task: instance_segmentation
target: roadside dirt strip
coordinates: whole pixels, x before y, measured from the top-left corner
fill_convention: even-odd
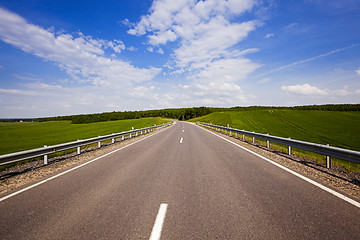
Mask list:
[[[0,239],[358,239],[360,235],[360,206],[356,195],[350,191],[346,196],[333,192],[333,179],[324,176],[311,166],[306,166],[290,159],[223,135],[218,134],[186,122],[178,122],[172,126],[159,131],[154,134],[133,139],[131,143],[125,146],[118,146],[100,155],[93,156],[97,151],[90,152],[87,159],[49,174],[45,177],[41,176],[34,181],[0,195]],[[265,158],[242,148],[243,145],[269,156]],[[353,190],[358,191],[355,185]]]

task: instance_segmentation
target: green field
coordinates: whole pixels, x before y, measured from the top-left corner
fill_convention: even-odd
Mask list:
[[[249,131],[254,131],[260,133],[268,133],[275,136],[288,137],[299,140],[323,144],[360,151],[360,112],[324,111],[296,110],[285,110],[275,109],[273,110],[261,110],[249,111],[227,112],[217,112],[192,120],[194,122],[200,121],[225,126],[228,124],[233,128],[242,129]]]
[[[123,120],[83,124],[73,124],[69,121],[37,122],[22,123],[18,122],[14,123],[0,123],[0,155],[15,152],[42,147],[45,145],[52,145],[74,141],[81,139],[85,139],[129,130],[133,127],[136,129],[147,127],[156,124],[158,125],[166,122],[160,118],[146,118],[142,119]]]

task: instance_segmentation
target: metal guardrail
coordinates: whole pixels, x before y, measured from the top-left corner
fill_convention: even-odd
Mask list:
[[[77,154],[80,154],[80,147],[83,146],[95,143],[98,143],[99,148],[101,146],[101,142],[111,139],[113,144],[115,142],[116,138],[120,138],[121,136],[124,141],[125,136],[129,136],[130,138],[135,135],[136,137],[140,132],[141,134],[153,131],[155,129],[165,127],[171,125],[171,123],[167,123],[165,124],[139,129],[118,133],[82,140],[50,146],[45,146],[42,148],[40,148],[29,150],[13,153],[2,155],[0,155],[0,166],[21,161],[28,159],[44,156],[44,164],[47,164],[47,159],[49,154],[55,153],[71,149],[77,148]]]
[[[255,142],[255,138],[261,139],[267,141],[267,146],[269,149],[269,142],[272,142],[280,144],[287,145],[289,148],[288,154],[291,155],[291,147],[292,147],[312,152],[327,156],[327,167],[330,168],[331,166],[331,157],[353,162],[360,163],[360,152],[351,150],[313,143],[286,138],[279,137],[266,134],[263,134],[236,129],[204,123],[199,122],[196,124],[212,128],[215,130],[224,130],[226,134],[228,130],[231,136],[231,132],[238,134],[243,134],[243,141],[245,136],[253,137],[253,143]]]

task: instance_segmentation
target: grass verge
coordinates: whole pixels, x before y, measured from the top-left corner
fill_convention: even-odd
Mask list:
[[[221,112],[210,114],[190,121],[196,122],[199,121],[224,126],[228,124],[233,128],[241,129],[283,137],[323,144],[329,144],[332,146],[360,151],[360,142],[356,133],[360,131],[360,112],[334,112],[314,111],[292,110],[255,110],[257,111],[235,112]],[[292,148],[292,154],[304,159],[313,160],[322,165],[326,164],[326,157],[318,154],[299,149]],[[343,166],[348,172],[360,172],[360,164],[355,163],[339,159],[332,158],[332,165]],[[284,153],[288,153],[288,147],[280,144],[270,143],[272,149]],[[256,139],[256,144],[266,147],[266,141]],[[246,137],[244,141],[252,142],[252,137]]]
[[[158,125],[168,121],[166,121],[160,118],[147,118],[141,119],[124,120],[103,122],[84,124],[73,124],[69,121],[41,122],[5,123],[0,123],[0,155],[15,152],[37,148],[43,147],[45,145],[51,146],[52,145],[58,144],[94,137],[131,130],[132,128],[137,129],[155,125],[156,123]]]

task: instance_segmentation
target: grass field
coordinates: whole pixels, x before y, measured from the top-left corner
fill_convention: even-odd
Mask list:
[[[139,119],[125,120],[102,122],[86,124],[73,124],[69,121],[43,122],[15,123],[0,123],[0,155],[15,152],[42,147],[45,145],[52,145],[74,141],[81,139],[85,139],[129,130],[133,127],[137,129],[154,125],[155,124],[159,125],[166,122],[160,118],[145,118],[143,119]]]
[[[360,151],[360,112],[317,111],[295,110],[282,110],[277,109],[273,110],[260,110],[250,111],[228,112],[216,112],[190,121],[196,122],[198,121],[225,126],[228,124],[233,128],[241,129],[283,137],[290,137],[294,139],[310,142],[323,144]],[[345,163],[347,168],[352,168],[352,164]],[[311,157],[316,156],[310,153]]]

